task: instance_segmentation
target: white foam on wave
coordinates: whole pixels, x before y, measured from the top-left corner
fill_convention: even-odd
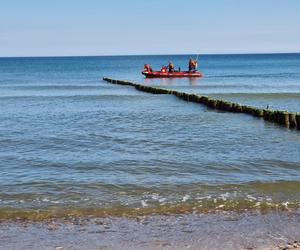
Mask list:
[[[257,200],[257,198],[253,196],[248,194],[246,197],[251,201],[253,201]]]
[[[221,198],[224,202],[225,201],[232,196],[229,192],[227,192],[225,193],[220,195],[220,200]]]
[[[285,202],[283,202],[282,205],[286,208],[288,208],[289,202],[287,201]]]
[[[151,195],[151,197],[152,199],[157,201],[161,203],[165,202],[167,199],[167,198],[161,196],[161,195],[155,193]]]
[[[141,203],[142,207],[148,207],[148,204],[145,202],[147,201],[141,200]]]
[[[62,203],[59,201],[51,201],[51,203],[56,204]]]
[[[184,195],[182,199],[183,202],[185,202],[190,199],[190,195]]]
[[[213,197],[210,195],[206,195],[208,196],[200,196],[196,197],[196,200],[201,200],[210,199]]]

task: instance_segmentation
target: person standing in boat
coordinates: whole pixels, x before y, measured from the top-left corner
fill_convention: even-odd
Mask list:
[[[196,71],[197,69],[197,60],[193,60],[191,57],[189,60],[189,71]]]
[[[145,64],[144,67],[144,71],[148,72],[152,72],[153,71],[150,65],[149,64]]]
[[[174,64],[170,61],[169,60],[168,69],[170,73],[171,73],[175,71],[174,68]]]

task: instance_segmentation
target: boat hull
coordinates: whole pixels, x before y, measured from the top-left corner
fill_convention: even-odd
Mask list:
[[[172,72],[167,72],[155,71],[151,72],[143,71],[142,74],[147,78],[168,78],[185,77],[201,77],[204,75],[200,72],[196,71],[194,72],[184,71],[176,72],[178,71]]]

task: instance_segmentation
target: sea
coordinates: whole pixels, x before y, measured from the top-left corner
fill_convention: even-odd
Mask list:
[[[155,70],[172,60],[176,68],[186,69],[190,55],[128,56],[0,58],[0,219],[34,219],[62,218],[76,216],[130,216],[170,214],[211,213],[226,211],[255,211],[291,210],[300,208],[300,132],[276,125],[251,116],[214,110],[196,103],[189,103],[170,95],[156,95],[140,92],[131,87],[114,85],[103,81],[103,77],[126,80],[215,97],[221,99],[259,107],[300,112],[300,54],[242,54],[238,55],[199,55],[199,69],[205,76],[201,78],[155,79],[145,79],[141,73],[144,64],[148,62]]]

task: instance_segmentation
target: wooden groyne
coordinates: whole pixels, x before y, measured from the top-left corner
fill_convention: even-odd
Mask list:
[[[256,117],[264,119],[266,121],[278,124],[286,127],[292,129],[296,129],[300,130],[300,113],[290,112],[278,110],[262,109],[255,107],[227,101],[215,99],[208,96],[204,96],[196,94],[192,94],[168,89],[151,86],[148,86],[128,81],[121,80],[117,80],[109,78],[104,77],[103,80],[109,82],[113,84],[124,85],[135,87],[137,90],[149,93],[156,94],[167,94],[174,95],[177,97],[186,101],[202,104],[213,109],[230,112],[247,114]]]

